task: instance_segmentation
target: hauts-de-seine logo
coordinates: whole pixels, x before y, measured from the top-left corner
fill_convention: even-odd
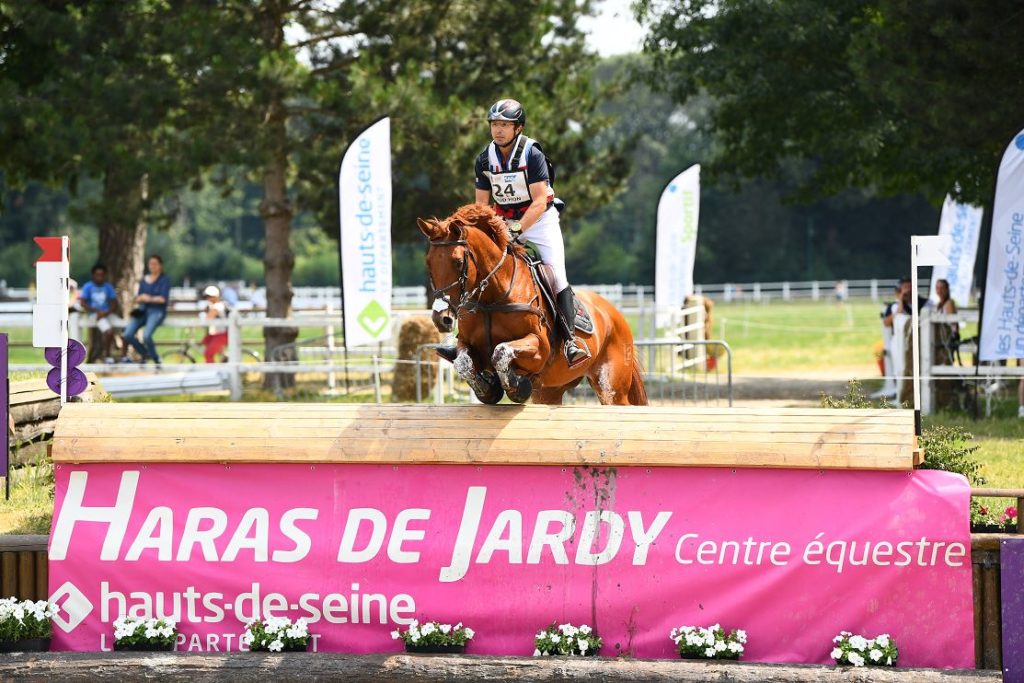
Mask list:
[[[71,581],[67,581],[51,595],[50,602],[57,607],[56,614],[52,617],[52,622],[66,633],[70,632],[82,623],[93,610],[93,604]]]
[[[369,304],[358,314],[357,321],[362,328],[368,333],[374,337],[378,337],[384,330],[388,323],[389,317],[387,312],[381,304],[375,300],[371,300]]]

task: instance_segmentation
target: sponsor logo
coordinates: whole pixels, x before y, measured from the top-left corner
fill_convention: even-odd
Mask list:
[[[375,300],[371,301],[357,316],[357,321],[362,328],[373,337],[377,337],[383,332],[387,325],[389,317],[387,312],[382,305]]]
[[[51,621],[66,633],[70,632],[83,622],[93,609],[93,605],[83,593],[71,581],[67,581],[50,596],[50,602],[56,606],[56,613]]]

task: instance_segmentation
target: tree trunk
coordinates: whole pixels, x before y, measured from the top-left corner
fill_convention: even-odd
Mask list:
[[[264,141],[266,153],[263,171],[263,184],[264,196],[260,206],[260,212],[265,224],[265,247],[264,262],[268,318],[292,318],[292,289],[291,280],[295,259],[290,247],[290,222],[294,213],[287,193],[288,155],[287,116],[284,84],[275,84],[270,87],[264,123],[266,134]],[[277,51],[283,49],[287,7],[280,2],[267,2],[262,8],[260,16],[263,40],[268,50]],[[267,361],[289,361],[298,358],[294,347],[286,346],[296,341],[298,328],[265,327],[264,331],[265,357]],[[294,374],[269,373],[265,376],[264,387],[279,394],[283,388],[294,386]]]
[[[107,267],[108,279],[116,289],[122,317],[126,317],[131,309],[144,268],[144,254],[147,232],[143,209],[146,196],[146,178],[124,178],[115,171],[108,169],[104,177],[102,204],[99,217],[99,260]]]

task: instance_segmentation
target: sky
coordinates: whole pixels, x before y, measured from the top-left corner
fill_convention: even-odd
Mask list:
[[[635,19],[630,6],[632,0],[599,0],[596,6],[597,16],[584,19],[580,22],[582,28],[590,33],[588,45],[603,57],[614,55],[640,51],[644,33],[640,25]]]

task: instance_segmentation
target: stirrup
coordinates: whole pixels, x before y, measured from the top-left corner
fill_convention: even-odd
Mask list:
[[[456,345],[441,345],[435,348],[437,354],[443,359],[453,363],[458,355],[458,350]]]
[[[574,366],[585,360],[591,356],[589,349],[586,345],[579,345],[573,336],[565,342],[563,350],[567,361],[570,367]]]

